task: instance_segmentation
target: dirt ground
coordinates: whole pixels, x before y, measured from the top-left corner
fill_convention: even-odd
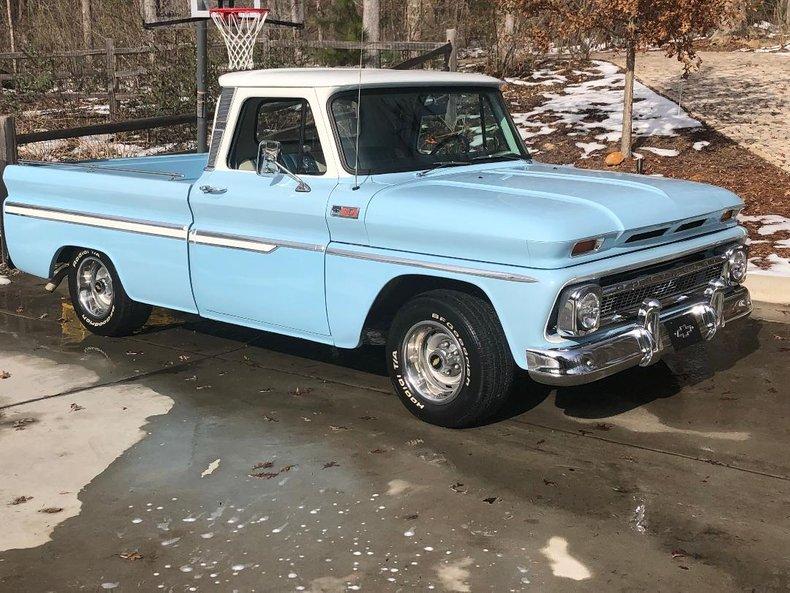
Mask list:
[[[409,415],[390,391],[380,349],[349,352],[160,311],[140,334],[121,340],[87,335],[60,294],[45,294],[41,282],[19,274],[0,289],[0,588],[3,593],[94,591],[376,592],[655,591],[787,591],[790,586],[790,462],[786,453],[790,442],[787,356],[790,326],[750,320],[729,325],[717,340],[666,360],[583,388],[549,390],[521,377],[503,417],[478,429],[455,431],[424,425]]]

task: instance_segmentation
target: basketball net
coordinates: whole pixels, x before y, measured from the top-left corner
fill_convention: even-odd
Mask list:
[[[220,31],[227,49],[229,70],[249,70],[254,68],[253,55],[256,40],[263,26],[269,11],[261,8],[212,8],[210,12],[210,16]]]

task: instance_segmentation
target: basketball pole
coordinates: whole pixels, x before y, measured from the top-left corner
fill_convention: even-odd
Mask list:
[[[204,153],[208,151],[207,142],[206,95],[207,93],[207,30],[208,24],[207,20],[200,20],[195,23],[196,31],[196,106],[197,132],[196,153]]]

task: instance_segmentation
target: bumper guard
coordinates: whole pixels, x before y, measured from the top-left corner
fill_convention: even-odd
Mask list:
[[[662,310],[661,304],[655,299],[647,299],[641,305],[636,323],[624,326],[615,335],[569,347],[554,349],[527,349],[528,371],[532,379],[541,383],[558,386],[571,386],[592,382],[634,366],[648,366],[660,359],[663,352],[672,348],[665,325],[666,321],[689,313],[696,322],[701,334],[705,340],[711,340],[725,324],[750,314],[753,308],[748,290],[742,286],[731,287],[720,280],[714,280],[707,287],[702,298],[687,302]]]

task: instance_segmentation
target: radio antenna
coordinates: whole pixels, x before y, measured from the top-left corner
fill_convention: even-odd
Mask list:
[[[356,113],[355,149],[354,182],[353,190],[358,190],[360,186],[358,182],[359,164],[359,151],[360,129],[361,100],[362,80],[363,60],[364,50],[362,45],[364,42],[364,25],[361,30],[360,39],[360,54],[358,76],[358,87]]]

